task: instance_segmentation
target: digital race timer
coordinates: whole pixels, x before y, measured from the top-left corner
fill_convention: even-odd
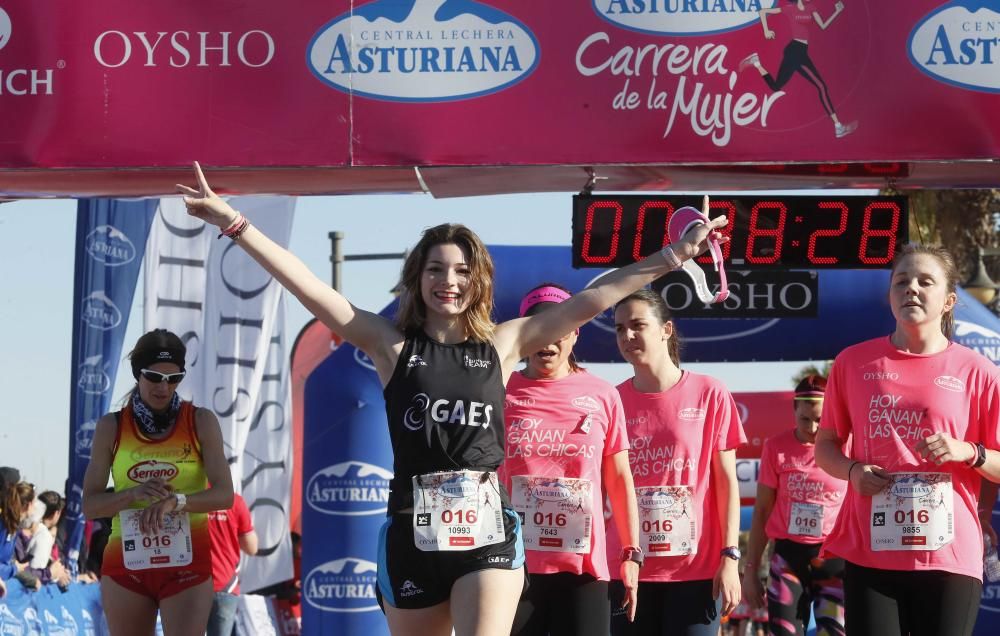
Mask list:
[[[908,240],[908,209],[906,196],[847,196],[833,197],[811,196],[711,197],[710,216],[727,215],[730,223],[722,230],[732,240],[722,245],[725,267],[745,269],[777,268],[786,269],[868,269],[888,267],[897,252]],[[668,244],[667,223],[674,210],[688,205],[701,210],[702,196],[576,195],[573,204],[573,267],[619,267],[641,259]],[[699,263],[712,263],[709,254],[698,258]]]

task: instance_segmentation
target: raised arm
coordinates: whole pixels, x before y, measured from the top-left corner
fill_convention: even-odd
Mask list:
[[[775,15],[781,13],[781,9],[777,7],[772,8],[763,8],[758,12],[764,33],[765,39],[774,39],[775,33],[768,27],[768,15]]]
[[[678,241],[640,261],[610,272],[567,300],[545,311],[530,317],[512,320],[499,325],[496,330],[495,343],[506,368],[512,368],[518,361],[578,328],[629,294],[649,284],[674,268],[663,253],[669,248],[681,263],[694,258],[707,250],[709,238],[713,236],[721,242],[729,240],[717,231],[727,224],[727,217],[720,216],[705,224],[697,225]],[[709,198],[704,196],[703,211],[707,216],[709,208]]]
[[[273,241],[250,224],[236,241],[244,250],[289,291],[315,316],[339,336],[365,352],[372,360],[383,382],[388,382],[403,342],[403,336],[387,318],[356,308],[343,296],[317,277],[299,258]],[[239,213],[212,191],[197,161],[194,165],[198,189],[178,184],[177,190],[185,195],[184,200],[190,214],[221,229],[229,228],[240,219]]]
[[[819,14],[820,13],[814,11],[812,15],[815,22],[822,30],[826,30],[829,26],[840,14],[844,10],[844,6],[843,2],[839,1],[835,3],[835,8],[832,14],[824,21]]]

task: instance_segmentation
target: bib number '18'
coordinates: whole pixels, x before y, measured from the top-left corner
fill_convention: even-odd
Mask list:
[[[415,544],[421,551],[464,551],[502,542],[504,538],[503,515],[499,484],[496,473],[464,470],[430,473],[413,477],[414,507],[413,523]]]
[[[950,543],[954,539],[953,489],[950,473],[892,473],[889,485],[882,491],[872,497],[871,532],[871,550],[876,551],[901,550],[936,550]]]
[[[513,476],[512,481],[512,500],[514,508],[522,518],[523,538],[526,549],[578,553],[589,553],[591,544],[592,514],[592,481],[583,479],[524,476]]]
[[[127,569],[135,571],[169,567],[185,566],[191,564],[193,556],[190,522],[187,512],[173,512],[165,515],[163,526],[156,534],[143,534],[139,528],[139,522],[143,509],[127,509],[118,514],[122,532],[123,561]]]

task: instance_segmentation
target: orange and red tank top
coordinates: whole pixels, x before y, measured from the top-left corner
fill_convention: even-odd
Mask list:
[[[144,435],[138,427],[130,404],[117,414],[118,432],[113,453],[112,474],[115,492],[120,492],[139,485],[150,479],[159,478],[168,483],[177,493],[190,494],[206,489],[207,481],[200,445],[195,426],[196,407],[191,402],[182,402],[173,430],[164,439],[152,439]],[[157,568],[161,573],[173,570],[211,574],[211,543],[208,527],[208,515],[204,513],[186,513],[190,526],[191,548],[193,556],[189,565]],[[105,549],[101,574],[122,575],[133,571],[126,567],[123,549],[122,513],[113,518],[112,531]],[[150,501],[140,500],[133,503],[130,509],[143,509],[150,505]]]

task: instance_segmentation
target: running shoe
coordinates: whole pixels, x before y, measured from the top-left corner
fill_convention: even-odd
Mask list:
[[[738,70],[740,72],[744,71],[748,66],[756,66],[760,64],[759,57],[758,53],[754,52],[749,55],[742,60],[739,65]]]
[[[841,138],[846,136],[852,133],[857,129],[858,123],[857,121],[853,121],[846,124],[835,124],[835,132],[836,138]]]

